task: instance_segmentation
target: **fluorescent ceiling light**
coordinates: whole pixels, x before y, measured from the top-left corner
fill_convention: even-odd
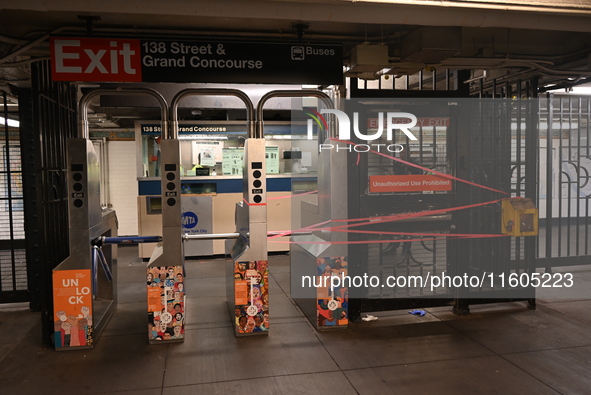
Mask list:
[[[591,94],[591,87],[587,86],[582,86],[578,87],[577,86],[573,87],[570,93],[577,94],[587,95]]]
[[[582,95],[591,95],[591,87],[587,85],[583,86],[576,86],[569,88],[554,88],[555,84],[548,84],[550,85],[546,85],[546,87],[550,87],[549,92],[561,94]]]
[[[20,124],[19,121],[10,119],[6,120],[5,118],[1,117],[0,118],[0,125],[3,125],[7,124],[8,126],[15,127],[19,127]]]

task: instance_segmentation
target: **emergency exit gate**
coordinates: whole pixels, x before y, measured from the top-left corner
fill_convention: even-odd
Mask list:
[[[406,161],[456,177],[450,191],[371,193],[367,187],[373,175],[398,174],[400,163],[373,153],[349,157],[349,190],[354,192],[349,194],[349,218],[381,217],[411,212],[434,212],[417,218],[364,227],[362,231],[374,233],[359,233],[352,227],[349,240],[362,243],[350,246],[349,276],[380,276],[383,285],[387,276],[418,276],[424,279],[429,275],[482,276],[535,271],[536,238],[488,237],[482,235],[501,233],[501,208],[499,199],[518,196],[537,200],[537,101],[458,99],[407,101],[384,100],[366,105],[357,102],[350,111],[359,111],[362,125],[370,124],[375,111],[395,108],[415,114],[419,118],[440,120],[437,126],[420,126],[416,142],[405,138],[394,141],[376,140],[376,144],[401,143],[411,154]],[[495,281],[495,286],[462,288],[418,286],[372,287],[350,289],[349,319],[357,319],[364,312],[447,305],[453,304],[456,314],[469,313],[469,304],[516,300],[527,300],[530,307],[535,307],[534,289],[499,287]],[[457,209],[483,202],[495,202],[476,207]],[[367,141],[352,140],[359,145]],[[394,235],[395,231],[408,234]]]
[[[506,90],[503,98],[471,99],[468,112],[460,113],[452,98],[431,106],[426,116],[450,118],[444,135],[421,128],[419,141],[399,140],[411,150],[411,162],[452,174],[461,179],[509,193],[506,197],[530,197],[540,210],[540,237],[489,238],[476,236],[485,233],[498,235],[501,231],[501,206],[497,203],[454,212],[446,218],[435,218],[389,226],[386,231],[462,234],[474,234],[474,238],[403,242],[409,236],[397,236],[401,241],[388,243],[369,243],[350,247],[350,274],[390,275],[436,273],[444,270],[451,275],[494,273],[531,273],[537,270],[550,274],[554,267],[589,264],[590,237],[591,159],[591,98],[555,95],[528,98],[529,93],[518,84],[517,91]],[[369,177],[397,166],[393,161],[376,155],[361,155],[349,161],[349,181],[351,190],[356,187],[360,193],[350,197],[349,218],[360,218],[398,213],[458,207],[500,199],[501,195],[490,190],[455,181],[453,191],[440,195],[395,193],[387,195],[366,193]],[[350,301],[350,318],[355,319],[363,312],[454,304],[454,312],[461,314],[469,312],[469,304],[527,299],[529,307],[535,307],[535,290],[522,288],[510,289],[498,287],[494,288],[473,288],[455,291],[441,288],[436,296],[428,290],[407,288],[361,289]],[[376,237],[352,232],[349,237],[356,241],[368,241]],[[431,92],[413,92],[424,102]],[[386,240],[394,238],[385,231],[378,238]],[[380,230],[379,225],[366,229]],[[420,106],[413,109],[420,112]]]

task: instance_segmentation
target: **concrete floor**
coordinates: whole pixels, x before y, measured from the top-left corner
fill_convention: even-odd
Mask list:
[[[235,338],[225,304],[224,267],[222,259],[187,261],[187,330],[185,343],[166,345],[148,345],[146,331],[145,263],[138,259],[136,247],[121,247],[119,251],[119,299],[118,310],[92,349],[59,353],[41,346],[39,314],[26,311],[22,305],[0,306],[0,394],[7,394],[183,394],[381,394],[591,394],[591,299],[552,299],[551,295],[538,297],[538,310],[531,311],[521,302],[472,306],[469,316],[455,316],[449,307],[427,309],[427,315],[420,317],[399,311],[376,314],[378,321],[351,324],[348,330],[316,332],[289,299],[289,256],[270,256],[271,334],[267,337]],[[578,268],[582,277],[591,284],[591,268]]]

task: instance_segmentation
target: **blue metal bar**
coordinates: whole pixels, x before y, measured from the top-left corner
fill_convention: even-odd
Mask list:
[[[161,236],[137,236],[135,237],[103,237],[101,241],[105,244],[130,244],[147,243],[151,243],[163,241]]]
[[[109,282],[112,282],[112,274],[107,262],[104,254],[102,250],[102,249],[95,247],[96,249],[97,254],[99,262],[100,262],[102,267]]]
[[[92,287],[93,299],[96,298],[98,289],[98,270],[97,265],[98,259],[99,261],[98,254],[99,248],[96,246],[93,247],[92,258],[92,262],[91,273],[93,286]]]

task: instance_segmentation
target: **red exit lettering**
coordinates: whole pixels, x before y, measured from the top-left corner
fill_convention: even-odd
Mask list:
[[[142,82],[140,41],[131,39],[76,38],[51,38],[51,47],[52,77],[54,81],[97,81],[120,82]]]

